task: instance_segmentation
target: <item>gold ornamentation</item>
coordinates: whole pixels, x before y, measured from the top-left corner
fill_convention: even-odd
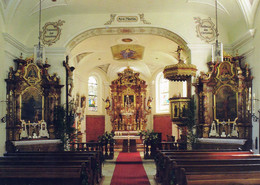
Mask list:
[[[114,131],[121,130],[129,130],[127,131],[136,130],[140,130],[145,129],[147,120],[145,117],[151,113],[151,108],[150,104],[151,98],[146,101],[146,90],[147,86],[145,81],[139,78],[140,74],[135,72],[131,69],[128,66],[122,73],[118,73],[118,78],[112,82],[110,86],[111,90],[111,105],[110,102],[109,97],[104,101],[106,104],[106,111],[110,118],[112,127]],[[148,108],[146,106],[148,102]]]
[[[31,63],[25,67],[24,79],[31,85],[34,85],[40,82],[41,80],[41,76],[39,67],[35,64],[33,63]]]
[[[177,64],[171,65],[165,67],[163,73],[165,78],[171,81],[184,81],[191,77],[192,76],[196,76],[196,72],[197,70],[195,65],[191,64],[185,64],[183,60],[181,58],[181,53],[183,50],[184,49],[180,46],[179,45],[176,51],[177,55],[177,58],[179,62]]]

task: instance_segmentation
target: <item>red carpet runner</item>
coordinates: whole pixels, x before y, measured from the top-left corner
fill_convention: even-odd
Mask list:
[[[139,152],[131,153],[124,153],[120,152],[116,162],[116,166],[113,175],[111,183],[111,185],[150,185],[149,181],[143,166],[141,157],[140,156]]]

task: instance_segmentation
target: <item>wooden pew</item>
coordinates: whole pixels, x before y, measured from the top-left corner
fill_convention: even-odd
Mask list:
[[[232,172],[226,172],[228,171],[222,172],[206,172],[202,174],[201,172],[190,172],[186,173],[184,168],[182,168],[182,179],[183,179],[182,183],[185,185],[189,184],[190,185],[208,185],[212,184],[216,185],[235,184],[248,184],[246,185],[252,184],[257,185],[255,184],[260,184],[260,172],[258,171],[252,171]]]
[[[74,159],[83,159],[86,157],[93,157],[92,162],[92,169],[94,172],[94,176],[96,179],[98,183],[102,177],[102,166],[103,160],[101,152],[97,151],[81,152],[75,152],[67,151],[65,152],[27,152],[7,153],[3,155],[6,157],[12,157],[10,156],[17,157],[24,157],[31,158],[31,156],[41,158],[50,159],[52,158],[56,160],[68,160],[64,158],[68,158],[69,160]]]
[[[251,151],[236,151],[232,150],[228,151],[227,150],[221,151],[223,150],[217,150],[213,152],[208,150],[206,151],[207,150],[203,151],[159,151],[155,160],[156,166],[156,178],[158,182],[161,182],[163,178],[164,180],[165,174],[166,174],[169,167],[167,166],[171,163],[168,161],[168,158],[174,158],[172,159],[179,158],[185,158],[189,159],[191,157],[195,157],[199,158],[203,157],[200,155],[202,155],[207,158],[219,158],[217,159],[224,158],[232,158],[231,156],[237,155],[237,158],[242,158],[242,155],[251,155],[254,153]]]
[[[103,157],[102,156],[102,152],[100,151],[95,151],[81,152],[71,151],[68,151],[64,152],[26,152],[8,153],[4,154],[4,156],[34,156],[54,157],[58,159],[61,158],[61,159],[65,157],[78,158],[88,156],[94,157],[92,165],[92,169],[96,172],[96,170],[98,175],[97,178],[97,182],[99,182],[102,177],[102,164],[104,161]]]
[[[199,185],[206,184],[208,185],[213,184],[249,184],[260,184],[260,176],[259,178],[260,170],[260,164],[226,164],[218,165],[220,164],[210,165],[179,165],[177,163],[175,167],[176,171],[180,171],[180,176],[176,176],[176,184],[183,185],[189,184],[196,185],[201,184]]]
[[[60,163],[55,162],[55,163],[46,162],[40,163],[40,161],[36,162],[25,161],[21,162],[15,161],[17,163],[11,162],[6,162],[0,161],[0,181],[5,185],[12,185],[16,184],[23,185],[28,184],[49,185],[53,185],[60,184],[64,185],[75,184],[75,185],[80,184],[90,185],[94,183],[91,174],[91,164],[87,161],[80,163],[75,164],[75,160],[71,163],[67,164],[64,161]]]
[[[9,173],[17,174],[26,184],[33,176],[33,180],[45,184],[49,184],[53,182],[54,185],[58,178],[59,179],[62,180],[62,174],[63,174],[65,181],[71,183],[73,180],[74,185],[78,181],[86,181],[87,180],[86,184],[97,184],[100,176],[95,169],[98,162],[97,157],[96,159],[97,152],[92,153],[88,153],[64,152],[31,152],[21,153],[11,153],[5,154],[5,157],[0,158],[0,166],[1,172],[6,171],[1,177],[9,177],[3,179],[7,182],[15,180],[15,175],[8,176]],[[55,170],[51,174],[47,171],[49,169]],[[36,175],[34,174],[41,171],[41,175]],[[25,169],[26,171],[25,175],[21,175],[24,171]],[[43,182],[39,179],[44,179]],[[102,166],[100,163],[100,170]],[[86,169],[84,172],[84,168]],[[36,176],[31,175],[33,174]]]
[[[164,183],[162,184],[168,184],[175,177],[181,175],[178,173],[176,173],[176,163],[179,165],[198,165],[217,164],[221,165],[230,164],[260,164],[260,157],[259,155],[255,156],[251,155],[247,155],[247,159],[244,155],[241,159],[241,156],[233,156],[233,160],[231,156],[224,156],[222,155],[220,159],[214,158],[206,158],[206,156],[202,156],[194,157],[190,156],[189,158],[170,158],[167,160],[165,168],[161,171],[159,171],[159,178],[163,179]],[[226,159],[222,157],[227,157]]]

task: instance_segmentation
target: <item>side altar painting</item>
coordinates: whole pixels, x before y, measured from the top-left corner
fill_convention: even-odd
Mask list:
[[[22,59],[22,57],[14,60],[15,68],[11,67],[10,68],[7,79],[5,79],[7,86],[7,114],[6,139],[7,143],[11,141],[15,141],[39,139],[55,139],[53,120],[54,116],[54,110],[55,106],[60,105],[60,97],[62,85],[60,85],[60,81],[56,74],[50,75],[47,73],[50,66],[47,62],[44,64],[35,64],[32,58]],[[8,151],[10,145],[7,144],[7,151]]]
[[[138,131],[146,129],[147,119],[146,117],[151,113],[151,104],[152,98],[146,96],[147,88],[146,82],[139,77],[140,74],[135,72],[128,67],[122,73],[118,73],[118,78],[112,82],[110,86],[111,92],[111,101],[109,97],[105,100],[106,105],[105,106],[106,110],[110,117],[110,120],[112,125],[113,131]]]
[[[200,137],[205,138],[211,137],[214,138],[233,138],[244,139],[251,141],[252,136],[251,105],[252,77],[248,65],[242,61],[242,57],[236,56],[237,57],[225,56],[223,62],[208,62],[209,71],[206,73],[201,73],[195,84],[198,101],[198,114],[199,122],[198,129]]]

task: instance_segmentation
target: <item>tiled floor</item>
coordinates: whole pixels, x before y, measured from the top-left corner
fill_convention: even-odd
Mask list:
[[[103,178],[102,181],[101,185],[110,185],[112,178],[115,167],[115,162],[118,156],[119,152],[115,152],[115,156],[113,160],[106,160],[102,169]],[[156,185],[156,183],[154,179],[154,176],[156,172],[156,169],[155,164],[153,160],[147,160],[143,159],[143,152],[140,152],[140,154],[143,160],[143,165],[145,169],[149,180],[151,185]]]

